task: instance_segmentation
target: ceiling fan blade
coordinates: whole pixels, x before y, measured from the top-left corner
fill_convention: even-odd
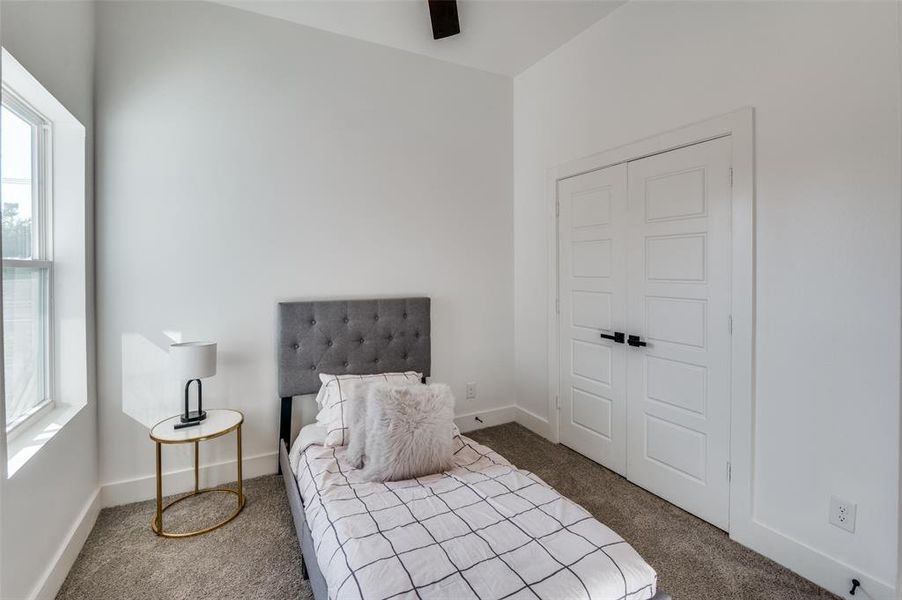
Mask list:
[[[460,27],[457,4],[456,0],[428,0],[433,33],[433,38],[436,40],[452,36],[460,33]]]

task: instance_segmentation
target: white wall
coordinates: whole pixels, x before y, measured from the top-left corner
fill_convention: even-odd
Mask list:
[[[756,109],[757,229],[756,270],[757,288],[754,516],[757,538],[742,540],[839,592],[853,572],[860,574],[874,596],[889,595],[896,579],[899,425],[900,303],[900,71],[896,5],[892,3],[672,3],[630,2],[515,79],[515,366],[518,405],[543,419],[547,417],[547,361],[546,168],[751,104]],[[858,503],[857,530],[853,536],[826,523],[830,494]]]
[[[181,390],[167,373],[166,352],[171,339],[209,339],[219,343],[219,373],[204,384],[205,406],[233,407],[245,412],[244,450],[250,473],[275,471],[278,428],[275,352],[275,303],[285,299],[423,294],[433,298],[433,380],[452,384],[461,413],[513,405],[512,146],[512,80],[214,4],[171,2],[110,2],[98,6],[97,127],[98,326],[102,481],[109,485],[108,504],[152,494],[153,452],[147,425],[180,411]],[[202,461],[231,461],[233,439],[205,444]],[[166,448],[164,470],[184,469],[189,465],[188,448]],[[463,399],[466,381],[479,382],[477,402]]]
[[[898,536],[897,567],[896,588],[897,592],[902,589],[902,512],[900,512],[898,519]],[[898,67],[899,71],[900,95],[902,98],[902,11],[897,10],[897,34],[900,40],[900,59]],[[899,455],[900,459],[898,480],[900,504],[902,502],[902,411],[900,411]],[[900,148],[902,148],[902,128],[900,128]],[[900,404],[902,404],[902,390],[900,390]]]
[[[93,309],[93,210],[93,176],[92,153],[93,91],[94,4],[86,2],[5,1],[0,6],[0,43],[84,125],[87,131],[85,235],[87,262],[87,298],[70,298],[69,305],[87,306],[88,318],[87,405],[29,461],[4,483],[2,503],[2,560],[0,598],[52,597],[65,575],[96,515],[98,483],[97,454],[97,421],[93,351],[94,338]],[[83,270],[80,256],[70,267]],[[81,231],[81,223],[73,223],[73,230]],[[74,375],[83,381],[84,373]]]

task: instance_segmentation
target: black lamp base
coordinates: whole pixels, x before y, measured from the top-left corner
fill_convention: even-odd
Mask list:
[[[202,411],[192,411],[187,414],[187,418],[184,414],[180,418],[180,422],[174,425],[174,429],[179,429],[197,425],[206,419],[206,412],[201,410]]]
[[[200,379],[194,379],[188,381],[185,386],[184,399],[184,412],[180,419],[180,423],[174,425],[175,430],[196,425],[206,419],[206,414],[202,407],[202,383]],[[195,411],[189,411],[189,389],[192,382],[196,382],[198,390],[198,409]]]

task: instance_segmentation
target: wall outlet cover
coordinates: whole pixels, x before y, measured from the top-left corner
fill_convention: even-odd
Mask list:
[[[470,382],[466,384],[466,399],[475,399],[477,396],[477,384],[474,382]]]
[[[830,504],[829,522],[838,527],[854,533],[857,509],[857,505],[831,495]]]

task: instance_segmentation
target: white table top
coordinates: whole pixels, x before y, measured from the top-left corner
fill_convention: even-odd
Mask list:
[[[198,424],[179,429],[174,428],[175,424],[180,423],[180,415],[169,418],[155,425],[150,432],[150,437],[155,441],[163,443],[185,443],[219,436],[234,429],[243,422],[243,414],[238,411],[227,409],[211,409],[206,411],[206,419]]]

